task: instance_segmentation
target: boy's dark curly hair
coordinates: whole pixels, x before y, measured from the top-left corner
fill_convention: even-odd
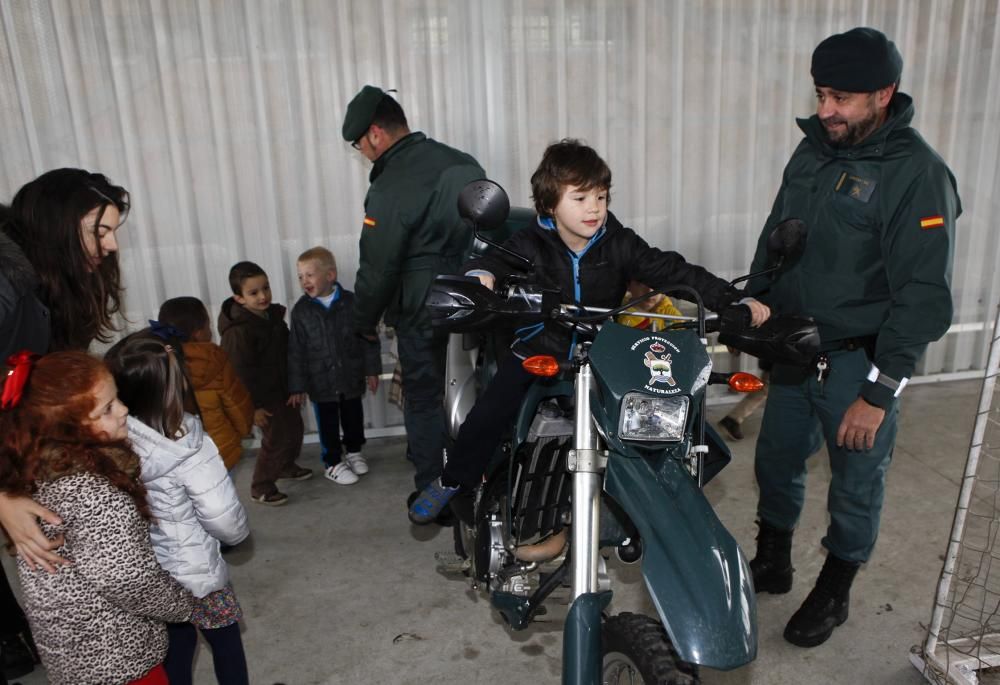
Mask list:
[[[536,212],[541,216],[551,217],[566,188],[572,186],[580,190],[604,189],[608,191],[608,200],[610,204],[611,173],[610,168],[594,149],[586,145],[579,140],[566,138],[550,145],[545,151],[538,167],[531,177],[532,195]]]

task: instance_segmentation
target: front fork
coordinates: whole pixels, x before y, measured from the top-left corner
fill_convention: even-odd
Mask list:
[[[575,396],[575,420],[573,449],[568,453],[567,468],[573,475],[572,508],[572,544],[570,549],[572,582],[572,602],[564,628],[563,665],[563,681],[565,685],[600,684],[602,675],[601,614],[611,598],[611,592],[599,590],[599,562],[600,506],[603,477],[607,462],[607,451],[602,449],[590,410],[590,397],[594,379],[589,362],[583,361],[576,375]]]

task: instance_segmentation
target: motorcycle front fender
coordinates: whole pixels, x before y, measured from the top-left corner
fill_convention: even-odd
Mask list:
[[[749,663],[756,657],[757,641],[755,595],[747,563],[737,543],[718,518],[701,490],[675,459],[667,457],[658,460],[623,456],[612,453],[608,462],[604,489],[627,513],[640,533],[643,551],[642,570],[647,588],[665,628],[681,659],[720,670],[729,670]]]
[[[603,653],[601,642],[602,613],[608,605],[613,595],[609,590],[601,592],[582,594],[573,601],[564,625],[563,664],[562,684],[567,685],[600,685],[602,678],[602,657]]]

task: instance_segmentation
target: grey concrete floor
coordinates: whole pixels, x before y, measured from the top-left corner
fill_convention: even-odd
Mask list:
[[[320,477],[318,447],[307,445],[300,463],[314,467],[318,477],[283,488],[292,497],[288,506],[272,509],[248,503],[254,537],[229,555],[233,581],[246,615],[243,634],[253,683],[297,685],[350,683],[375,684],[559,683],[562,637],[558,614],[521,632],[508,632],[483,596],[471,590],[464,580],[437,574],[434,553],[452,551],[451,529],[412,527],[403,508],[413,481],[402,439],[371,440],[365,449],[373,468],[357,485],[342,487]],[[759,654],[755,662],[731,673],[702,669],[702,681],[708,685],[847,683],[917,685],[925,681],[908,661],[909,647],[922,642],[941,565],[969,442],[980,385],[979,381],[910,386],[904,399],[899,440],[890,474],[879,545],[853,587],[850,618],[825,645],[808,650],[793,647],[780,637],[785,623],[810,589],[824,558],[819,542],[826,527],[825,488],[830,474],[824,453],[812,458],[807,506],[794,543],[795,584],[789,595],[763,595],[758,600]],[[734,444],[734,461],[706,490],[721,518],[749,555],[753,555],[755,499],[752,454],[758,416],[747,421],[747,438]],[[652,614],[637,568],[611,564],[615,611],[638,610]],[[213,683],[210,653],[202,642],[197,658],[195,683]],[[234,471],[239,490],[247,496],[253,461],[251,454]],[[40,669],[20,682],[32,685],[46,682]],[[720,418],[727,407],[712,407],[712,419]]]

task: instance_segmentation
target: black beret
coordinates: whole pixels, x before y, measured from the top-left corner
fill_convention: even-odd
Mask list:
[[[365,85],[349,103],[342,128],[342,135],[345,141],[354,142],[363,136],[371,124],[377,107],[386,93],[380,88],[370,85]]]
[[[813,53],[811,71],[816,86],[824,86],[847,92],[872,92],[897,83],[900,79],[902,68],[902,58],[894,43],[881,32],[871,28],[856,28],[844,33],[831,36],[820,43]]]

